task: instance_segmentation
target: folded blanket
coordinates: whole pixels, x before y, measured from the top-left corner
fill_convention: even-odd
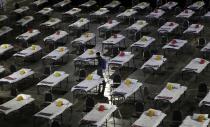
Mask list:
[[[79,88],[83,89],[84,88],[85,89],[89,87],[81,86],[76,86],[73,88]]]
[[[41,83],[48,84],[53,84],[53,82],[43,81],[39,82]]]
[[[169,100],[173,98],[173,97],[160,96],[157,96],[158,99],[162,99]]]
[[[49,113],[45,113],[41,112],[37,114],[39,114],[45,116],[52,116],[54,114]]]
[[[123,92],[119,92],[115,91],[115,93],[114,91],[112,95],[115,96],[123,96],[128,93]]]
[[[4,77],[4,79],[11,80],[15,80],[17,78],[13,78],[8,76],[9,77]]]
[[[10,108],[2,106],[0,106],[0,109],[3,110],[9,110]]]

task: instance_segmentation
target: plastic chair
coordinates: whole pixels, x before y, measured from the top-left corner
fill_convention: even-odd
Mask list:
[[[162,5],[163,3],[163,1],[161,0],[157,0],[156,3],[156,7],[158,7]]]
[[[136,102],[135,105],[135,112],[132,116],[132,117],[137,118],[139,118],[140,115],[142,115],[140,114],[144,112],[144,104],[141,102]]]
[[[182,122],[182,114],[180,110],[174,110],[172,116],[172,122],[171,127],[178,127]]]
[[[44,75],[50,75],[52,72],[52,70],[51,66],[47,66],[49,67],[45,67],[44,70]]]
[[[15,10],[16,9],[20,8],[19,2],[18,4],[17,1],[14,5]]]
[[[53,101],[53,97],[52,93],[48,92],[46,92],[45,95],[44,101],[47,102],[52,102]]]
[[[119,53],[119,48],[114,47],[112,50],[112,54],[113,56],[117,56]]]
[[[165,45],[168,41],[168,37],[166,36],[161,36],[161,45]]]
[[[121,80],[122,80],[120,75],[119,74],[115,74],[113,78],[113,85],[112,83],[111,88],[114,88],[112,89],[116,88],[121,84]]]
[[[192,4],[194,2],[191,0],[186,0],[185,4],[186,3],[185,5],[188,6]]]
[[[87,75],[85,70],[83,69],[82,68],[79,72],[79,79],[76,81],[80,82],[83,81],[86,77]]]
[[[196,47],[199,48],[203,48],[206,44],[206,39],[202,38],[200,38],[199,37],[198,42]]]
[[[61,124],[57,121],[53,121],[51,125],[51,127],[61,127]]]
[[[17,96],[18,95],[18,91],[17,88],[13,87],[12,87],[10,91],[11,96]]]
[[[17,70],[16,66],[12,64],[11,66],[10,64],[10,72],[13,73],[17,71]]]
[[[144,87],[143,92],[143,96],[144,102],[147,100],[154,100],[152,96],[151,98],[151,94],[148,88],[149,87]]]
[[[153,49],[152,51],[151,49],[151,55],[157,55],[158,51],[157,49]]]
[[[180,14],[182,9],[178,6],[176,8],[175,6],[174,14],[175,16],[179,14],[179,12]]]
[[[132,6],[134,6],[138,4],[139,2],[139,0],[132,0]]]
[[[146,61],[150,59],[151,55],[149,50],[146,50],[144,53],[144,61]]]
[[[143,54],[144,58],[144,61],[146,61],[150,59],[151,55],[149,50],[145,50],[147,51],[144,51],[144,56]]]
[[[181,28],[183,31],[188,28],[190,24],[188,20],[184,20],[181,26]]]
[[[126,10],[127,9],[123,6],[120,6],[119,9],[119,13],[120,13]]]
[[[158,25],[161,26],[165,24],[166,23],[166,19],[164,18],[160,18],[158,21]]]
[[[207,84],[203,83],[200,83],[198,87],[197,96],[198,99],[201,99],[205,97],[208,92]]]
[[[89,97],[86,99],[86,103],[84,112],[86,112],[86,113],[91,111],[95,105],[95,102],[93,98]]]

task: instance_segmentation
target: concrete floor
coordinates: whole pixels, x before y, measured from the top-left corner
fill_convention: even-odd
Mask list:
[[[183,118],[193,112],[199,112],[198,106],[198,102],[194,99],[196,94],[197,85],[201,82],[206,82],[209,86],[210,80],[210,75],[209,71],[206,71],[200,75],[196,81],[193,76],[187,75],[185,80],[181,80],[181,69],[193,59],[193,58],[201,56],[200,50],[196,48],[196,37],[185,37],[182,35],[175,35],[169,38],[177,37],[180,38],[187,38],[189,43],[185,49],[183,54],[177,56],[173,55],[167,55],[167,57],[170,61],[164,67],[162,73],[156,75],[148,74],[144,75],[142,71],[139,69],[144,62],[139,59],[136,59],[136,68],[129,68],[123,69],[121,73],[124,78],[129,77],[137,79],[150,89],[151,96],[157,95],[165,86],[167,82],[174,82],[179,83],[188,87],[188,89],[185,97],[183,97],[181,102],[172,106],[174,108],[164,111],[168,115],[164,120],[165,125],[160,125],[160,127],[169,127],[172,111],[174,109],[180,109],[183,114]],[[28,81],[27,84],[20,84],[28,87],[20,90],[21,93],[30,94],[36,99],[35,103],[36,107],[36,111],[28,111],[23,114],[19,112],[12,114],[6,118],[6,120],[0,117],[0,127],[29,127],[33,125],[33,114],[41,110],[40,105],[44,102],[43,94],[38,95],[36,91],[36,83],[41,80],[37,78],[37,79],[32,82]],[[54,93],[54,98],[62,97],[66,98],[72,102],[72,94],[70,91],[70,87],[77,84],[76,80],[79,74],[74,71],[73,59],[77,56],[75,53],[71,53],[68,62],[64,65],[57,68],[57,70],[62,70],[70,74],[72,78],[71,82],[68,84],[69,88],[69,92],[58,91]],[[82,112],[85,102],[84,98],[79,98],[81,99],[76,100],[74,105],[72,115],[68,110],[64,114],[64,121],[61,127],[77,127],[79,122],[84,114]],[[120,105],[119,109],[122,114],[123,118],[121,119],[116,115],[117,123],[116,127],[128,127],[136,120],[131,118],[132,113],[134,113],[134,103],[125,102],[125,104]],[[157,38],[156,44],[151,47],[151,50],[158,46],[158,52],[163,55],[163,52],[159,46],[160,39],[156,32],[159,27],[151,23],[143,34],[151,36]],[[29,63],[19,64],[18,68],[26,67],[31,68],[38,73],[36,77],[40,77],[40,72],[43,72],[44,67],[40,61],[33,63]],[[1,43],[3,42],[8,43],[12,42],[15,46],[15,50],[20,50],[23,48],[19,44],[15,42],[15,37],[23,32],[17,30],[17,32],[13,35],[3,39],[1,39]],[[89,31],[97,34],[97,44],[96,48],[101,49],[101,42],[105,39],[98,36],[98,32],[96,28],[99,26],[99,22],[92,22]],[[93,96],[97,102],[107,102],[107,98],[110,98],[109,91],[110,91],[108,83],[106,89],[105,96],[103,97]],[[5,60],[1,58],[0,64],[8,68],[10,64],[14,63],[15,61],[14,57],[9,57],[11,58]],[[208,40],[210,39],[209,35],[210,35],[209,29],[210,25],[209,21],[207,22],[203,22],[205,25],[205,31],[202,36]],[[3,98],[5,101],[11,98],[8,90],[0,90],[0,98]],[[13,0],[8,0],[7,6],[5,12],[0,12],[0,14],[10,14],[12,8]],[[52,31],[49,33],[43,33],[39,39],[36,43],[44,47],[42,39],[54,32]],[[125,28],[129,27],[123,22],[120,26],[120,30],[122,34],[126,35]],[[68,26],[71,22],[63,22],[60,27],[64,30],[68,31]],[[36,127],[43,127],[47,126],[47,121],[43,122],[39,121]],[[55,17],[61,18],[61,13],[63,12],[54,11],[52,15]],[[33,28],[38,28],[39,24],[41,23],[40,19],[36,19],[36,21]],[[175,18],[169,14],[165,17],[171,21],[175,21]],[[127,46],[134,42],[132,39],[128,38],[126,40]],[[25,5],[29,4],[32,0],[26,0],[21,3],[21,5]],[[14,26],[16,20],[11,20],[8,22],[10,26]],[[152,102],[148,101],[145,109],[152,107]],[[136,18],[139,19],[144,19],[145,15],[137,15]],[[112,118],[108,123],[108,127],[112,127],[113,123]],[[26,15],[34,15],[34,10],[30,10]],[[80,15],[83,17],[88,17],[88,13],[84,12]],[[69,42],[67,45],[70,49],[70,51],[75,50],[71,46]],[[89,72],[95,69],[92,67],[86,68]],[[115,17],[117,14],[110,14],[110,17]],[[142,96],[138,96],[137,100],[142,100]],[[196,22],[201,22],[201,21],[192,20],[191,23]],[[192,111],[190,110],[193,105],[195,109]],[[69,41],[70,43],[72,39],[72,34]],[[125,50],[130,50],[130,47]]]

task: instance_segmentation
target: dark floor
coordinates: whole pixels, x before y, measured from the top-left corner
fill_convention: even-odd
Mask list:
[[[201,52],[196,47],[198,37],[192,36],[186,37],[182,35],[174,35],[170,36],[170,40],[175,37],[188,39],[188,43],[186,48],[183,54],[173,55],[169,55],[167,56],[170,61],[164,67],[161,73],[156,75],[150,74],[144,75],[142,71],[139,69],[144,62],[140,59],[136,59],[136,68],[128,68],[122,69],[121,73],[123,78],[131,77],[137,79],[149,88],[152,97],[158,94],[165,86],[167,82],[174,82],[179,83],[188,87],[188,89],[185,96],[181,98],[183,100],[173,105],[171,109],[165,108],[163,109],[167,116],[164,120],[165,125],[160,125],[160,127],[169,127],[172,112],[174,109],[178,109],[182,111],[184,117],[188,115],[192,114],[192,112],[199,112],[198,103],[195,99],[196,92],[199,82],[206,82],[209,86],[210,80],[210,74],[208,70],[199,75],[199,76],[196,80],[194,76],[188,75],[187,74],[184,80],[181,77],[181,69],[186,65],[194,58],[201,57]],[[36,83],[41,80],[37,78],[37,79],[32,82],[27,80],[27,87],[23,89],[22,85],[26,86],[26,83],[18,85],[20,86],[19,92],[32,95],[35,99],[36,110],[32,112],[30,111],[24,112],[24,114],[17,112],[6,117],[6,119],[0,116],[0,127],[29,127],[33,125],[33,115],[41,109],[40,105],[44,102],[44,94],[38,95],[36,89]],[[72,94],[70,91],[70,87],[77,84],[76,80],[78,77],[78,73],[74,71],[73,59],[77,56],[73,51],[70,55],[68,62],[64,65],[57,67],[56,71],[57,70],[63,70],[71,75],[71,80],[69,84],[68,83],[69,88],[68,92],[57,90],[54,91],[54,99],[61,97],[66,98],[72,102]],[[75,101],[72,114],[68,111],[64,113],[64,120],[63,127],[77,127],[79,122],[83,115],[82,111],[84,106],[85,98],[80,98]],[[117,123],[116,127],[128,127],[136,120],[131,118],[131,116],[135,111],[133,102],[128,101],[123,104],[119,106],[120,111],[122,114],[123,118],[121,119],[116,115]],[[158,54],[164,54],[160,46],[160,38],[157,33],[158,26],[154,23],[149,25],[143,34],[151,36],[156,38],[156,43],[150,49],[158,48]],[[23,48],[21,46],[19,43],[16,43],[15,37],[23,32],[19,31],[21,30],[16,29],[14,34],[2,39],[0,37],[0,43],[12,43],[17,51]],[[18,64],[18,68],[27,67],[32,69],[38,73],[36,77],[40,77],[40,72],[42,74],[44,67],[40,61],[34,63],[30,63]],[[195,16],[191,21],[191,23],[201,23],[205,25],[205,31],[201,36],[209,40],[210,38],[210,22],[197,19]],[[97,34],[97,43],[96,48],[101,49],[101,42],[105,39],[98,36],[98,32],[96,28],[102,23],[95,21],[91,23],[89,31]],[[93,96],[97,102],[107,102],[107,99],[110,99],[109,90],[109,83],[107,83],[106,90],[104,97]],[[15,58],[11,57],[7,59],[1,58],[0,64],[7,68],[7,73],[9,73],[8,67],[15,62]],[[9,90],[0,90],[0,97],[3,101],[2,103],[10,99]],[[13,8],[13,0],[6,0],[8,1],[5,12],[0,12],[0,14],[6,14],[10,15],[10,13]],[[44,47],[42,39],[54,32],[52,31],[43,33],[39,39],[36,43]],[[120,26],[120,33],[126,35],[125,29],[129,26],[127,23],[122,23]],[[70,21],[64,21],[60,27],[63,30],[69,31],[67,26],[70,24]],[[176,21],[175,17],[170,13],[165,16],[168,21]],[[61,11],[54,11],[51,16],[61,18]],[[17,1],[21,1],[21,5],[27,5],[33,0],[15,0]],[[36,19],[35,23],[32,27],[39,29],[38,25],[42,22],[40,19]],[[146,109],[153,107],[152,101],[148,100],[145,105],[146,105]],[[42,127],[47,126],[47,122],[41,122],[40,120],[36,127]],[[126,42],[127,46],[134,42],[131,37],[127,37]],[[135,19],[145,19],[145,14],[138,14]],[[13,27],[15,23],[15,19],[9,20],[8,24]],[[89,17],[88,12],[83,12],[80,17]],[[34,15],[35,11],[31,9],[27,13],[27,15]],[[113,126],[113,122],[111,118],[107,126],[112,127]],[[95,69],[92,67],[85,68],[90,72]],[[108,16],[115,18],[117,13],[113,13]],[[67,44],[71,51],[76,50],[71,47],[70,43]],[[137,100],[141,101],[143,97],[138,96]],[[68,43],[69,42],[73,39],[71,34]],[[129,51],[130,47],[125,50]],[[106,77],[109,80],[108,74]]]

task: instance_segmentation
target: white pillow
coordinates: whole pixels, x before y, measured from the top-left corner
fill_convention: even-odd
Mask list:
[[[100,78],[100,76],[96,74],[93,74],[93,80],[96,80]]]
[[[179,88],[180,88],[180,84],[174,83],[170,83],[174,86],[172,87]]]
[[[102,105],[105,107],[105,110],[109,109],[108,105],[107,107],[106,104],[97,104],[96,103],[95,107],[98,111],[98,108]]]
[[[158,116],[161,114],[161,111],[153,109],[155,112],[156,113],[153,115]],[[150,111],[149,110],[145,112],[147,113],[146,114]]]
[[[139,81],[135,79],[134,79],[130,79],[134,85],[135,84]]]
[[[130,52],[124,52],[125,55],[130,55],[132,53]]]
[[[145,23],[145,21],[143,20],[139,20],[136,22],[141,23]]]
[[[60,98],[56,100],[56,104],[58,101],[62,101],[63,105],[68,105],[69,103],[69,101],[65,99],[61,98]]]
[[[162,60],[164,57],[165,56],[160,55],[153,55],[155,59],[157,56],[160,56]]]
[[[54,74],[57,72],[61,74],[62,75],[66,73],[62,71],[54,71],[53,75]]]
[[[205,119],[208,119],[208,114],[198,114],[194,113],[192,117],[194,119],[199,119],[197,118],[201,115],[204,115]]]
[[[155,113],[156,116],[159,116],[161,113],[161,111],[156,110]]]
[[[31,95],[21,94],[20,94],[16,97],[22,96],[24,100],[29,100],[27,99],[31,98]]]

